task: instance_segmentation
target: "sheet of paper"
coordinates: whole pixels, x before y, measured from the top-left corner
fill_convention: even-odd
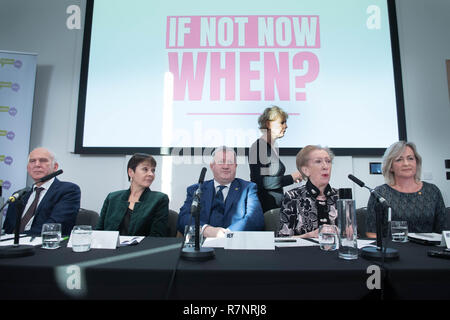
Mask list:
[[[0,237],[0,242],[3,241],[9,240],[10,239],[14,239],[14,234],[5,234]],[[21,234],[18,236],[22,237],[26,236],[25,234]]]
[[[203,241],[202,247],[217,248],[224,248],[225,246],[225,244],[226,238],[205,238],[204,243]]]
[[[304,247],[319,246],[318,239],[316,238],[312,238],[308,240],[307,239],[297,238],[282,237],[278,238],[274,238],[274,245],[277,247]],[[206,238],[203,244],[204,247],[219,248],[224,248],[225,246],[226,238]],[[357,240],[357,244],[359,249],[366,246],[374,246],[375,240]]]
[[[280,238],[276,238],[274,239],[276,248],[277,247],[304,247],[315,246],[319,246],[319,244],[315,242],[308,240],[300,238],[294,238],[282,237]]]
[[[95,230],[93,231],[92,232],[92,238],[91,249],[115,249],[120,245],[119,240],[119,231],[103,231]],[[67,243],[67,247],[71,248],[72,246],[72,235]]]
[[[3,241],[9,240],[10,239],[14,239],[15,234],[3,234],[0,238],[0,242]],[[20,239],[21,238],[29,236],[26,234],[19,234]]]
[[[127,246],[139,244],[145,237],[143,236],[119,236],[120,246]]]
[[[429,241],[433,241],[440,242],[442,238],[442,235],[437,233],[408,233],[408,237],[410,237],[422,240]]]
[[[27,236],[25,237],[19,238],[19,244],[22,245],[31,245],[35,246],[42,245],[42,237],[35,237]],[[8,240],[2,241],[4,240],[3,236],[0,243],[0,246],[14,245],[14,234],[12,237],[8,237]]]
[[[249,250],[275,250],[274,239],[274,233],[271,231],[234,231],[226,234],[224,249]]]
[[[357,242],[357,246],[359,250],[360,249],[367,246],[372,246],[376,247],[376,240],[359,240],[358,238]]]

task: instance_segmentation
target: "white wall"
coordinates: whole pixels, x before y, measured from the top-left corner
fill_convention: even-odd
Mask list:
[[[446,205],[450,207],[450,181],[446,179],[446,173],[444,159],[450,159],[450,105],[445,60],[450,58],[450,43],[449,39],[450,21],[450,0],[435,0],[431,1],[421,0],[402,0],[397,2],[397,13],[401,55],[406,113],[406,123],[408,139],[415,142],[423,158],[423,175],[430,174],[431,178],[430,182],[435,183],[442,191]]]
[[[46,146],[54,151],[64,172],[60,179],[76,182],[82,189],[82,207],[100,211],[104,199],[109,192],[127,187],[126,170],[127,156],[107,155],[81,155],[73,154],[77,108],[78,86],[81,58],[83,27],[79,30],[68,30],[66,26],[66,8],[73,4],[79,5],[84,15],[85,0],[0,0],[0,49],[14,51],[39,52],[32,129],[31,147]],[[416,143],[424,161],[423,171],[433,177],[426,181],[434,183],[442,190],[446,206],[450,206],[450,182],[445,179],[444,159],[450,159],[450,110],[444,59],[450,59],[450,43],[448,35],[450,28],[450,0],[397,0],[397,9],[406,111],[406,120],[408,139]],[[331,185],[335,187],[353,187],[357,206],[366,206],[369,191],[354,186],[346,177],[351,172],[372,187],[383,183],[382,175],[368,175],[369,161],[380,161],[380,157],[336,157]],[[197,181],[202,164],[176,165],[172,167],[171,181],[166,181],[171,177],[165,174],[162,182],[161,175],[164,160],[158,156],[157,178],[151,188],[160,191],[163,182],[171,185],[170,208],[178,211],[184,200],[186,187]],[[295,157],[282,157],[289,173],[295,169]],[[249,179],[248,165],[240,165],[237,174],[240,178]],[[206,178],[212,178],[209,171]]]

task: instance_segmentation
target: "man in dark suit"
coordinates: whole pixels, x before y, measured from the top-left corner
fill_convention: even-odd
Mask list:
[[[16,221],[16,215],[18,211],[22,216],[20,230],[21,233],[40,234],[43,223],[61,223],[61,230],[63,235],[70,234],[75,222],[80,206],[80,200],[81,194],[80,189],[76,184],[68,182],[62,182],[55,177],[45,182],[37,182],[42,178],[54,172],[58,169],[58,165],[53,154],[48,150],[44,148],[35,148],[29,155],[27,169],[28,173],[36,183],[32,191],[28,192],[23,196],[22,201],[13,202],[9,205],[4,225],[5,233],[14,233]]]
[[[207,181],[202,184],[202,189],[200,219],[200,223],[204,237],[223,237],[227,231],[250,231],[263,230],[264,226],[264,221],[262,209],[257,194],[257,187],[255,183],[235,178],[237,165],[236,160],[236,155],[233,149],[221,147],[215,150],[213,154],[213,159],[210,165],[214,178],[215,179]],[[187,188],[187,197],[184,204],[180,210],[177,226],[179,232],[184,233],[185,227],[189,222],[190,216],[190,210],[194,194],[198,187],[198,183]],[[191,224],[195,223],[192,219]]]

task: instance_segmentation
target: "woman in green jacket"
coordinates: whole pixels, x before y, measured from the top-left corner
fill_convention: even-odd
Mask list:
[[[167,195],[163,193],[150,190],[150,186],[155,178],[155,174],[156,162],[151,155],[139,153],[132,156],[128,163],[127,170],[130,188],[126,190],[122,190],[110,193],[107,197],[104,202],[96,229],[101,230],[119,231],[120,235],[135,236],[148,236],[163,237],[167,236],[168,216],[168,206],[169,200]]]

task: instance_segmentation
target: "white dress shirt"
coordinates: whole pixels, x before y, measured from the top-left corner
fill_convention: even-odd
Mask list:
[[[222,185],[226,187],[222,189],[223,199],[224,197],[224,203],[228,194],[231,183],[232,182],[228,183],[230,184]],[[214,179],[215,195],[219,190],[219,186],[222,186],[215,180]]]
[[[225,201],[227,196],[230,188],[231,182],[225,185],[224,184],[225,188],[222,189],[223,199],[224,197],[224,203]],[[220,189],[218,187],[222,185],[220,184],[215,180],[214,179],[215,195]],[[204,230],[208,225],[208,224],[204,224],[201,228],[201,232],[202,234]],[[229,231],[228,229],[225,230]]]

